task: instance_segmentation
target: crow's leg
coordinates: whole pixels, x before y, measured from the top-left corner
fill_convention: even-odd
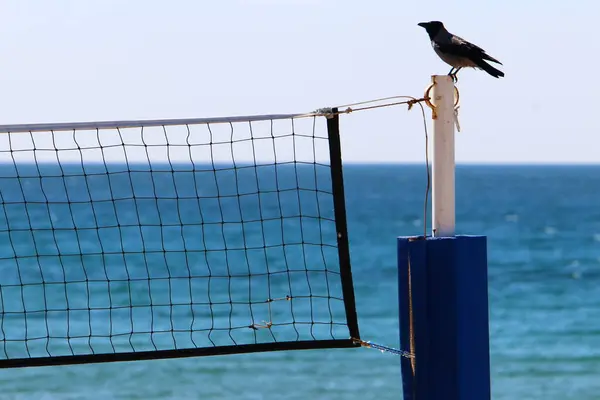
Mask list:
[[[456,68],[454,72],[449,74],[451,76],[454,83],[457,83],[458,81],[457,73],[463,68],[461,67],[457,67],[459,68]]]

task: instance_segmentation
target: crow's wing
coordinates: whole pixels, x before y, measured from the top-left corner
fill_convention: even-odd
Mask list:
[[[434,44],[443,52],[472,59],[476,59],[478,58],[491,61],[502,65],[502,63],[496,59],[488,55],[482,48],[463,39],[455,35],[452,35],[447,42],[440,43],[439,41]]]

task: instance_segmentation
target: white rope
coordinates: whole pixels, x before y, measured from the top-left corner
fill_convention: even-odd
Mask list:
[[[321,108],[309,113],[287,114],[279,114],[225,117],[201,118],[175,119],[135,120],[86,122],[58,123],[20,124],[0,125],[0,133],[15,133],[61,131],[117,129],[165,126],[210,124],[267,121],[322,116],[331,117],[333,114],[332,108]],[[343,114],[355,111],[366,110],[383,107],[388,107],[403,104],[408,104],[410,108],[414,104],[422,101],[426,99],[419,99],[409,96],[392,96],[390,97],[382,98],[339,106],[339,108],[348,107],[347,109],[338,112],[338,114]],[[370,104],[400,98],[409,100],[368,106],[351,109],[350,106]]]

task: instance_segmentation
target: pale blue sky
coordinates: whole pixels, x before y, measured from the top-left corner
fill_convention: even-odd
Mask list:
[[[600,130],[598,119],[600,80],[595,76],[600,45],[595,34],[600,3],[591,0],[467,1],[418,1],[221,0],[217,1],[183,0],[5,0],[0,3],[0,53],[2,57],[0,81],[0,124],[99,120],[171,118],[305,112],[324,107],[395,95],[422,96],[432,74],[446,74],[449,69],[431,50],[426,32],[416,23],[434,19],[442,20],[449,30],[481,46],[504,63],[505,78],[497,80],[480,71],[466,70],[460,73],[462,132],[457,134],[457,158],[458,162],[600,162]],[[343,153],[345,161],[419,162],[423,160],[423,136],[420,112],[397,107],[348,115],[342,119]]]

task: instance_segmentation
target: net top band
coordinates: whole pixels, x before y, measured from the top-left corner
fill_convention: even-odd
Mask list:
[[[106,129],[118,129],[163,126],[212,124],[249,122],[279,120],[298,118],[314,115],[309,113],[298,113],[296,114],[279,114],[225,117],[199,118],[175,119],[135,120],[82,122],[60,123],[19,124],[0,125],[0,133],[44,132],[49,131],[93,130]]]

